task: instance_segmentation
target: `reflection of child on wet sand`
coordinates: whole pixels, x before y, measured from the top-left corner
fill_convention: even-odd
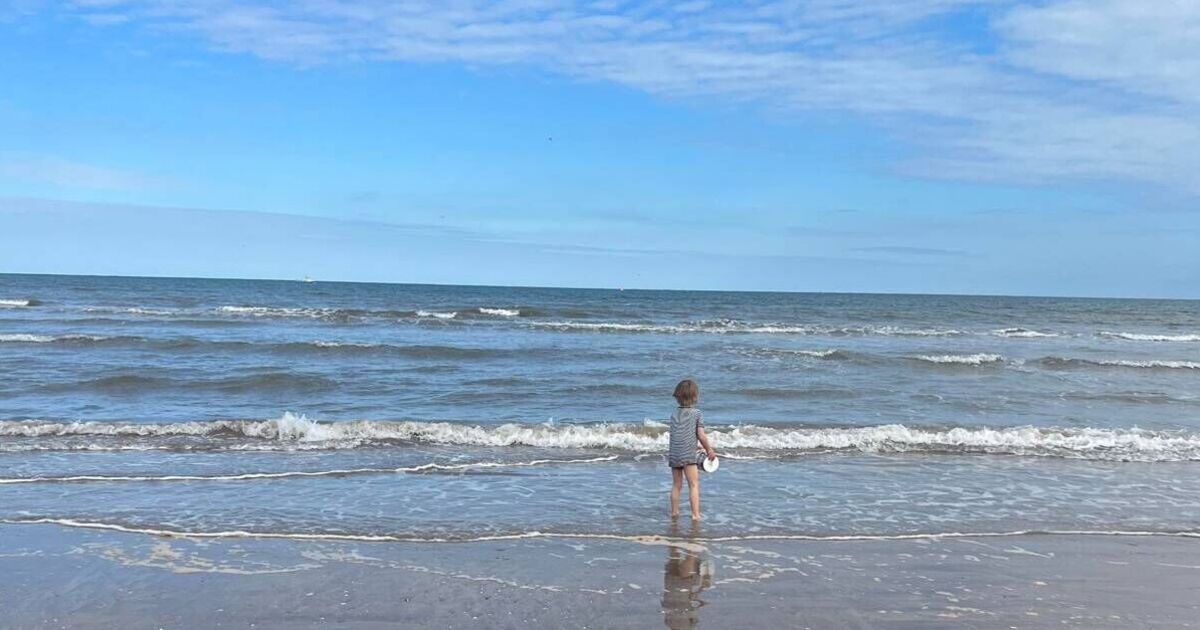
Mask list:
[[[665,625],[672,630],[683,630],[697,627],[699,620],[699,608],[705,604],[699,597],[700,593],[711,585],[711,577],[708,568],[701,559],[699,550],[687,548],[683,545],[670,545],[668,550],[664,573],[662,604]]]
[[[700,511],[699,478],[697,460],[697,441],[702,446],[708,458],[715,459],[716,455],[703,429],[700,410],[695,407],[700,394],[697,385],[692,379],[685,379],[678,383],[673,393],[678,405],[670,420],[670,428],[668,460],[673,476],[670,498],[670,514],[673,519],[679,514],[679,499],[683,477],[687,478],[689,489],[689,497],[692,520],[699,520],[701,516]]]

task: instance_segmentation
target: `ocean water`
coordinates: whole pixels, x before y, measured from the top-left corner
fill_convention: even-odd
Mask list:
[[[146,531],[429,540],[568,534],[623,537],[662,533],[666,522],[665,428],[677,379],[696,378],[708,432],[724,460],[720,472],[703,476],[704,534],[713,537],[890,537],[1033,531],[1139,532],[1200,530],[1200,301],[538,289],[302,282],[0,275],[0,518]]]

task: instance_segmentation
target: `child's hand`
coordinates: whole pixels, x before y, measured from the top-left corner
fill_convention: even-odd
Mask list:
[[[717,457],[716,451],[711,448],[707,448],[709,449],[706,449],[706,457],[709,459],[716,459]]]

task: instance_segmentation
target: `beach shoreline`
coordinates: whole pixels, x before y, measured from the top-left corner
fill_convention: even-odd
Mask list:
[[[701,526],[696,530],[663,528],[671,538],[613,539],[546,538],[462,543],[377,543],[246,538],[213,540],[71,528],[50,524],[4,524],[0,541],[0,603],[4,628],[324,628],[457,628],[832,627],[891,628],[1196,627],[1200,603],[1200,545],[1194,539],[1166,536],[1027,535],[994,539],[708,541]]]

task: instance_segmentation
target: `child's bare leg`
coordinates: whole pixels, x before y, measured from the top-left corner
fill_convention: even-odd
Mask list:
[[[693,520],[700,520],[700,502],[698,466],[694,465],[685,466],[684,473],[688,481],[689,491],[689,498],[691,510],[691,516]]]
[[[679,515],[679,503],[681,487],[683,479],[683,470],[679,468],[672,468],[672,487],[670,493],[670,515],[673,519]]]

